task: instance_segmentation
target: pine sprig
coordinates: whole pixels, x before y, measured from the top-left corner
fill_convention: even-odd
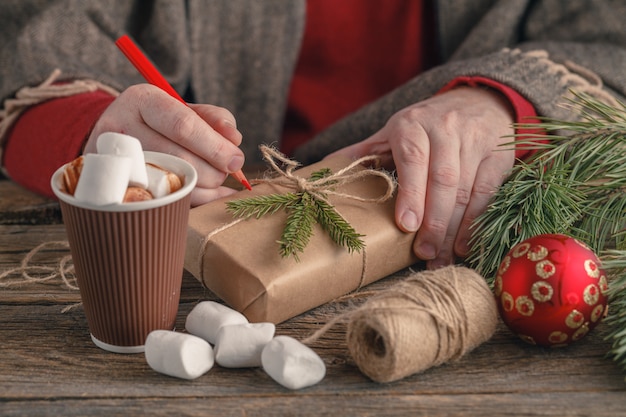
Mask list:
[[[582,115],[582,121],[570,122],[546,119],[540,124],[523,126],[543,129],[551,135],[537,135],[548,143],[538,144],[532,140],[515,142],[529,148],[534,146],[540,150],[528,161],[516,164],[505,183],[496,191],[488,208],[473,224],[472,251],[467,261],[491,283],[501,260],[511,247],[525,239],[543,233],[566,233],[583,241],[599,254],[608,244],[617,245],[626,239],[617,233],[626,227],[625,198],[626,186],[626,107],[613,108],[585,95],[577,95],[576,101],[571,103]]]
[[[314,199],[315,209],[315,215],[318,222],[321,226],[329,235],[333,241],[339,245],[347,248],[349,252],[359,252],[365,247],[364,243],[361,239],[364,235],[358,234],[352,226],[326,201],[319,199]]]
[[[626,247],[622,250],[609,250],[603,253],[602,264],[605,270],[612,278],[610,283],[609,292],[610,305],[609,308],[609,316],[604,320],[610,329],[606,339],[612,341],[611,349],[609,353],[626,373]]]
[[[626,106],[622,103],[613,107],[584,94],[576,94],[568,105],[582,117],[576,122],[544,119],[537,125],[519,125],[526,128],[541,129],[549,135],[537,135],[527,140],[519,140],[514,144],[524,149],[533,149],[538,151],[530,160],[516,164],[507,180],[495,193],[488,208],[473,224],[472,249],[468,262],[492,284],[498,267],[505,254],[516,244],[530,237],[545,233],[564,233],[585,242],[598,254],[609,277],[609,317],[605,320],[610,329],[608,338],[614,342],[609,353],[626,372]],[[536,139],[545,140],[541,145]]]
[[[273,214],[281,210],[285,210],[287,214],[286,223],[279,241],[279,251],[282,257],[293,256],[295,260],[299,261],[298,254],[303,252],[312,237],[316,222],[325,231],[337,245],[347,248],[349,252],[360,252],[365,245],[361,237],[347,221],[326,201],[324,193],[318,191],[314,194],[304,191],[281,194],[273,194],[242,199],[227,202],[227,208],[234,216],[239,218],[260,217]],[[309,183],[333,174],[327,167],[312,173],[308,179]]]
[[[280,253],[282,257],[294,256],[295,260],[299,261],[298,253],[303,252],[313,234],[313,226],[316,221],[316,212],[312,197],[307,193],[297,193],[296,196],[299,197],[296,204],[289,206],[287,221],[280,240],[278,242],[280,246]]]
[[[577,188],[577,183],[573,181],[567,168],[546,167],[540,160],[536,164],[520,162],[507,182],[500,187],[488,208],[475,222],[472,241],[473,251],[468,259],[469,263],[492,283],[496,270],[507,252],[517,243],[536,235],[546,233],[568,233],[583,213],[584,194]]]
[[[257,196],[245,199],[233,200],[226,203],[229,211],[236,217],[242,217],[247,218],[252,216],[259,218],[265,215],[272,214],[285,209],[296,204],[300,201],[300,196],[290,193],[285,194],[277,194]]]

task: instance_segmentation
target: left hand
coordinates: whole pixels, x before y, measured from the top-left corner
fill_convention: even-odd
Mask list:
[[[515,160],[514,150],[507,148],[497,149],[499,145],[512,140],[514,118],[512,107],[506,98],[495,90],[473,87],[459,87],[402,109],[391,117],[383,128],[365,140],[335,152],[353,158],[374,154],[382,156],[384,166],[396,168],[399,183],[395,212],[396,223],[402,231],[417,232],[413,247],[416,257],[428,261],[427,265],[430,269],[453,263],[456,256],[465,257],[469,253],[470,225],[485,210],[494,191],[505,179]]]

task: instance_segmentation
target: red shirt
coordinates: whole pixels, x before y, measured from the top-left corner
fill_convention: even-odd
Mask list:
[[[431,16],[425,17],[421,1],[389,0],[375,2],[377,7],[362,7],[366,4],[372,4],[372,0],[312,0],[307,2],[307,20],[300,57],[294,75],[288,99],[288,108],[281,150],[289,155],[300,145],[342,117],[410,80],[426,68],[428,49],[423,46],[432,44],[429,34]]]
[[[432,14],[424,8],[424,1],[386,0],[376,2],[376,7],[362,7],[372,0],[309,0],[307,4],[307,21],[300,58],[293,79],[289,96],[282,148],[288,155],[298,146],[342,117],[397,87],[435,63],[428,46],[434,44]],[[77,157],[92,126],[114,98],[102,91],[49,100],[33,107],[23,113],[8,134],[4,152],[4,166],[14,181],[40,194],[53,197],[49,183],[52,173],[61,165]],[[517,121],[528,122],[527,116],[536,116],[532,105],[511,88],[481,77],[461,77],[451,82],[443,91],[461,84],[486,84],[504,93],[515,109]]]

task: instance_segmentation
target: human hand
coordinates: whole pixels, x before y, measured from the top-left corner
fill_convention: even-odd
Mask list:
[[[193,207],[236,192],[235,190],[222,185],[228,174],[239,170],[244,164],[244,153],[238,148],[242,140],[242,135],[236,128],[235,118],[227,109],[205,104],[191,104],[187,106],[158,88],[148,84],[139,84],[130,87],[120,94],[107,108],[95,124],[85,146],[85,153],[96,152],[96,139],[101,133],[109,131],[127,134],[139,138],[144,150],[162,152],[177,156],[190,162],[198,172],[198,183],[192,193],[191,202]]]
[[[382,156],[384,166],[396,168],[399,182],[395,213],[396,223],[401,230],[417,233],[413,248],[418,258],[428,261],[426,266],[433,268],[453,263],[456,256],[465,257],[469,251],[468,242],[471,236],[470,224],[486,209],[491,196],[513,166],[515,157],[512,149],[496,149],[499,145],[511,141],[504,136],[513,134],[513,111],[508,101],[496,91],[473,87],[459,87],[410,106],[394,114],[383,128],[365,140],[335,152],[353,158],[374,154]]]

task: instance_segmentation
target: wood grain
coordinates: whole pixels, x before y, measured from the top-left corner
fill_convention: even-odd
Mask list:
[[[184,381],[158,374],[149,368],[142,354],[124,355],[105,352],[91,343],[83,311],[80,307],[64,312],[63,308],[81,301],[77,292],[58,284],[29,284],[14,288],[0,288],[0,416],[63,415],[72,416],[99,415],[217,415],[221,416],[328,415],[394,416],[413,415],[477,415],[500,416],[538,415],[549,416],[587,415],[604,416],[626,415],[626,386],[622,372],[606,354],[611,344],[605,338],[603,323],[579,343],[560,349],[547,349],[531,346],[516,338],[501,323],[493,338],[463,358],[389,384],[374,383],[362,374],[351,359],[345,343],[345,325],[339,324],[311,345],[327,364],[327,375],[320,384],[300,391],[290,391],[275,383],[260,369],[227,369],[216,366],[205,375],[193,381]],[[30,250],[43,242],[65,240],[63,224],[0,225],[0,272],[16,267]],[[302,339],[339,314],[357,306],[364,300],[357,298],[329,303],[278,325],[277,333]],[[217,298],[185,272],[177,328],[183,332],[185,317],[198,301]],[[53,265],[68,252],[62,249],[48,249],[39,254],[37,264]],[[403,277],[405,271],[375,283],[367,289],[382,290]]]
[[[59,205],[56,201],[37,195],[12,182],[5,179],[0,179],[0,224],[57,224],[62,222],[62,219]]]

